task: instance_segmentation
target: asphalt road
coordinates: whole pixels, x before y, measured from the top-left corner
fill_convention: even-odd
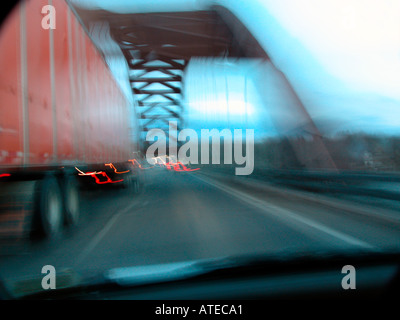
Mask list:
[[[365,214],[345,208],[346,203],[337,207],[318,201],[296,197],[282,189],[260,189],[256,191],[204,175],[200,172],[172,172],[158,170],[148,170],[145,190],[137,196],[126,190],[107,188],[97,191],[85,191],[83,195],[81,220],[77,227],[65,231],[56,239],[26,243],[12,255],[0,256],[0,275],[5,281],[40,276],[43,265],[52,265],[58,270],[71,269],[85,277],[99,275],[112,268],[163,263],[244,254],[274,253],[284,251],[303,252],[307,251],[314,252],[339,251],[351,248],[369,249],[390,248],[400,250],[400,220],[392,219],[375,208],[366,207]],[[355,205],[360,209],[363,205]]]

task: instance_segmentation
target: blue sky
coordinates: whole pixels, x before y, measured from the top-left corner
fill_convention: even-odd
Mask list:
[[[88,4],[119,12],[177,11],[202,9],[213,3],[222,4],[238,16],[264,47],[277,67],[285,73],[310,114],[326,135],[344,130],[380,133],[400,134],[400,0],[215,0],[132,0],[128,1],[78,0]],[[200,114],[195,110],[200,110],[206,98],[208,105],[214,106],[201,119],[208,120],[210,125],[223,127],[226,122],[226,92],[224,86],[219,84],[229,82],[228,92],[230,108],[235,115],[229,116],[230,125],[242,127],[245,117],[239,111],[250,106],[254,112],[246,117],[247,124],[254,125],[256,130],[273,135],[275,131],[268,115],[279,110],[278,105],[266,107],[253,91],[252,82],[261,80],[264,76],[257,73],[257,67],[253,71],[245,62],[228,69],[221,67],[211,67],[212,62],[192,61],[192,69],[203,70],[202,79],[193,79],[195,73],[189,74],[187,90],[189,122],[197,126]],[[206,85],[211,81],[218,83],[218,92]],[[247,102],[244,101],[244,79],[247,79]],[[272,96],[276,94],[270,90],[268,94],[272,101],[278,101]],[[190,80],[197,84],[193,87],[190,86]],[[277,92],[277,97],[282,97],[282,92]],[[211,72],[212,68],[219,72]]]

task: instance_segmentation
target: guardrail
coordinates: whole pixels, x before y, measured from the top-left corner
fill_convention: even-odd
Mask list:
[[[283,186],[319,193],[340,193],[350,195],[357,195],[387,199],[400,201],[400,174],[383,172],[382,173],[358,172],[353,171],[341,172],[316,171],[296,170],[282,170],[260,169],[256,168],[250,176],[239,176],[245,179],[247,177]],[[227,175],[234,175],[234,169],[227,167],[218,167],[220,168],[211,169]]]

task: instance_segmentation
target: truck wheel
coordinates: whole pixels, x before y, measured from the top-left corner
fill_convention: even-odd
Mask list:
[[[38,218],[39,226],[39,230],[41,234],[47,237],[52,237],[59,233],[61,229],[62,223],[62,196],[56,178],[49,176],[37,182],[37,190],[35,202],[36,206],[36,214]]]
[[[62,181],[62,185],[61,189],[63,194],[63,201],[64,221],[66,225],[71,226],[75,225],[79,222],[80,208],[80,202],[79,187],[75,177],[71,175],[66,175]]]

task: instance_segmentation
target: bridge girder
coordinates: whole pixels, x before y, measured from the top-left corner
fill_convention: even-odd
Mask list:
[[[148,131],[154,128],[161,129],[168,133],[168,121],[176,121],[178,130],[183,127],[184,119],[183,91],[185,69],[191,57],[209,57],[254,58],[262,59],[270,62],[294,103],[287,108],[295,108],[302,118],[300,122],[306,123],[303,129],[313,135],[315,142],[315,154],[323,158],[323,166],[333,169],[337,168],[323,142],[319,131],[285,75],[273,65],[267,53],[253,35],[238,18],[227,9],[221,6],[214,6],[206,11],[132,13],[125,14],[109,12],[102,10],[87,10],[76,8],[78,14],[89,29],[90,22],[105,21],[110,25],[110,34],[120,47],[132,74],[130,80],[133,92],[138,99],[137,113],[141,128],[141,141],[145,142],[145,136]],[[281,132],[288,132],[290,128],[280,127]],[[148,145],[143,142],[142,146],[145,151]],[[167,138],[176,140],[178,138],[170,136]],[[300,154],[299,150],[294,150],[296,154]],[[290,109],[283,111],[290,113]]]
[[[154,128],[160,128],[168,132],[168,121],[176,121],[178,130],[184,126],[183,81],[185,68],[192,57],[248,57],[269,59],[267,55],[253,36],[247,30],[242,23],[222,7],[215,7],[207,11],[123,14],[109,12],[101,10],[93,10],[75,9],[89,29],[90,22],[107,21],[110,27],[110,34],[120,47],[130,69],[130,81],[133,92],[137,98],[138,102],[136,111],[140,122],[143,142],[145,133]],[[168,139],[177,139],[170,135]]]

